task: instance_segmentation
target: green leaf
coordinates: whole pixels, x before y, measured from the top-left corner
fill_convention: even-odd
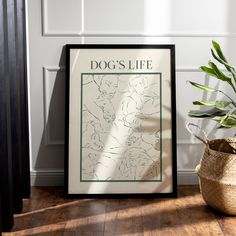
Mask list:
[[[207,86],[203,85],[190,81],[188,81],[190,84],[199,89],[209,92],[214,92],[219,91],[215,89]]]
[[[190,117],[194,117],[201,118],[208,117],[223,116],[227,114],[228,112],[228,110],[221,110],[217,108],[214,107],[214,108],[202,110],[190,110],[188,114]]]
[[[225,109],[227,107],[231,104],[233,103],[230,101],[216,101],[215,106],[217,108],[221,110]]]
[[[213,69],[206,66],[202,66],[199,68],[210,76],[214,76],[215,77],[216,76],[214,70]]]
[[[201,105],[208,106],[215,106],[215,101],[193,101],[193,105],[198,105],[203,106]]]
[[[221,59],[225,62],[227,63],[227,61],[222,51],[220,46],[216,41],[212,40],[212,43],[213,47],[215,50],[217,54],[220,58]]]
[[[218,57],[212,49],[211,50],[212,54],[215,59],[220,63],[224,65],[228,72],[229,71],[232,75],[233,76],[235,83],[236,81],[236,75],[234,67],[233,67]]]
[[[194,105],[207,106],[212,106],[217,108],[218,109],[223,110],[231,104],[233,103],[230,101],[194,101],[193,103]]]
[[[218,119],[216,120],[220,126],[219,128],[229,128],[236,127],[236,109],[232,109],[234,110],[229,110],[229,112],[224,116],[220,119]]]
[[[236,90],[232,82],[231,78],[227,76],[222,72],[218,69],[218,68],[213,62],[209,62],[209,64],[213,70],[214,71],[213,74],[214,72],[213,76],[218,79],[222,81],[224,81],[228,83],[233,89],[236,93]]]
[[[227,63],[217,56],[213,50],[212,48],[211,50],[212,56],[220,63],[224,65],[225,66],[227,70],[231,72],[230,68],[233,69],[235,68],[233,67]]]
[[[215,63],[211,62],[209,62],[209,64],[211,67],[213,71],[213,75],[218,79],[223,80],[221,81],[225,81],[229,83],[232,83],[231,78],[225,75],[223,72],[219,70]]]
[[[230,116],[226,116],[224,117],[217,123],[221,124],[219,125],[226,128],[229,128],[236,127],[236,117]]]
[[[227,95],[227,93],[219,89],[217,89],[200,84],[190,81],[188,81],[190,84],[199,89],[208,92],[217,92],[221,93],[225,96],[228,101],[194,101],[193,104],[201,106],[201,110],[191,110],[188,114],[190,117],[201,118],[207,117],[214,120],[218,122],[220,128],[227,128],[236,127],[236,102],[231,97]],[[236,94],[236,73],[234,67],[229,65],[222,51],[220,46],[217,42],[213,40],[212,43],[213,47],[211,51],[213,58],[218,62],[223,65],[230,74],[224,73],[224,71],[219,69],[217,65],[213,62],[209,62],[209,66],[201,66],[200,69],[208,75],[216,78],[229,84],[233,89]]]

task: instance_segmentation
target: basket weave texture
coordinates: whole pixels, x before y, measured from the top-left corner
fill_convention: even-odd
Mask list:
[[[224,213],[232,215],[236,215],[236,138],[229,138],[225,139],[219,139],[208,141],[201,161],[199,166],[197,166],[196,171],[199,177],[200,183],[200,187],[203,198],[210,206]]]

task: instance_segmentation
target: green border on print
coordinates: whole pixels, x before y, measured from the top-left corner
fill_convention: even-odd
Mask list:
[[[158,72],[159,73],[81,73],[81,102],[80,125],[80,182],[162,182],[162,136],[162,73]],[[158,180],[83,180],[82,177],[82,123],[83,103],[83,76],[86,75],[114,75],[112,74],[121,75],[160,75],[160,179]]]

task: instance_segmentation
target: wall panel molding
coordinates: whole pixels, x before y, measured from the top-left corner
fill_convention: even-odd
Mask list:
[[[47,1],[49,0],[41,0],[41,10],[42,28],[42,35],[45,36],[63,37],[66,37],[81,36],[81,31],[57,30],[56,31],[52,30],[49,30],[48,25],[48,20],[49,22],[48,15],[49,12],[48,9]],[[81,15],[81,22],[83,22],[83,18],[82,20],[83,14],[79,14]]]
[[[204,144],[198,141],[191,141],[188,139],[177,139],[177,145],[202,145]]]
[[[51,139],[50,131],[51,129],[51,123],[49,119],[48,121],[49,114],[48,110],[50,105],[50,97],[48,96],[49,90],[49,84],[48,84],[50,80],[49,75],[50,72],[54,72],[65,71],[65,67],[51,66],[44,66],[43,69],[43,100],[44,118],[44,143],[46,146],[51,145],[55,145],[59,146],[64,145],[64,140],[55,140]]]
[[[128,32],[104,32],[100,31],[96,32],[88,32],[84,31],[86,32],[80,32],[80,35],[78,36],[89,37],[159,37],[188,38],[234,38],[236,37],[236,33],[221,33],[217,32],[213,33],[190,32],[183,32],[167,33],[163,33],[157,34],[159,33],[140,32],[136,32],[132,33]],[[75,35],[73,36],[77,36],[79,35]]]
[[[176,70],[176,72],[199,72],[204,73],[199,67],[195,66],[182,66],[178,67],[177,65]],[[223,70],[223,71],[227,72],[228,71],[224,68],[220,66],[219,65],[219,69]],[[235,65],[234,67],[236,67]]]
[[[199,184],[198,178],[196,173],[195,169],[186,169],[182,170],[178,170],[177,173],[177,181],[178,185],[195,185]]]
[[[196,66],[188,66],[186,67],[177,67],[176,70],[177,74],[179,72],[203,72]]]
[[[46,12],[42,14],[43,22],[43,36],[52,37],[157,37],[178,38],[229,38],[236,38],[236,33],[197,33],[193,32],[187,33],[188,32],[167,33],[159,33],[161,34],[156,33],[134,32],[135,33],[125,32],[105,32],[100,31],[96,32],[86,32],[77,31],[79,32],[71,31],[54,31],[48,30],[47,25],[47,17],[45,16]],[[46,0],[41,0],[44,1]]]

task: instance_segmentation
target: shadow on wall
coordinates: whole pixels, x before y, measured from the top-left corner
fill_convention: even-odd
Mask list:
[[[38,144],[40,148],[33,153],[36,153],[33,159],[34,163],[32,163],[33,169],[37,170],[35,183],[39,185],[43,183],[43,179],[48,172],[48,179],[55,176],[55,180],[59,177],[62,181],[62,173],[64,165],[64,120],[65,112],[64,107],[65,95],[64,91],[65,85],[65,70],[61,69],[58,71],[50,71],[50,80],[54,80],[49,82],[44,80],[44,88],[47,98],[44,102],[44,109],[46,113],[44,120],[44,128],[40,144],[36,143],[36,147]],[[130,17],[130,6],[134,6],[134,0],[129,4],[122,4],[119,2],[107,2],[106,9],[111,9],[102,17],[98,18],[89,16],[97,14],[92,12],[95,8],[97,13],[105,7],[102,4],[94,2],[89,14],[86,14],[83,20],[87,30],[93,31],[95,26],[95,31],[103,31],[105,27],[109,33],[109,26],[112,26],[118,33],[125,29],[124,28],[123,21],[120,20],[120,11],[113,11],[113,9],[119,9],[123,6],[122,14],[126,20],[126,32],[132,32],[145,31],[145,21],[144,8],[147,1],[143,0],[136,7],[132,8],[133,17]],[[65,48],[62,49],[59,67],[65,67]],[[109,24],[104,25],[104,17],[109,17]],[[108,38],[109,43],[113,42],[117,43],[116,38]],[[48,93],[45,83],[49,83],[50,90]],[[76,42],[73,40],[64,39],[69,43]],[[88,37],[88,43],[90,39],[94,40],[94,37]],[[98,43],[99,39],[95,37],[95,43]],[[55,175],[52,174],[54,167],[55,169]],[[122,42],[123,41],[120,37],[118,41]],[[56,36],[53,40],[57,41]],[[51,76],[54,72],[55,77]],[[112,11],[112,17],[109,16]],[[46,36],[45,40],[49,40]],[[127,42],[131,42],[128,38]],[[37,103],[32,105],[37,106]],[[63,6],[62,3],[58,4]],[[137,28],[133,27],[137,25]],[[43,174],[40,174],[41,170]],[[57,184],[63,184],[61,182]],[[124,41],[126,41],[125,37]]]
[[[44,113],[44,128],[41,140],[37,157],[35,163],[34,162],[35,169],[42,171],[44,176],[50,170],[50,177],[55,178],[52,183],[53,184],[58,183],[58,185],[62,185],[63,178],[62,174],[64,166],[64,137],[65,115],[65,77],[65,45],[62,49],[61,55],[59,63],[59,69],[45,69],[44,72]],[[45,184],[43,179],[41,179],[42,175],[38,172],[35,178],[35,185],[40,185]],[[56,75],[51,78],[45,75],[54,74]],[[51,167],[55,166],[55,159],[57,160],[55,169],[54,171]],[[51,185],[49,177],[47,185]],[[47,168],[48,165],[51,168]],[[62,168],[58,169],[58,166]]]
[[[197,107],[192,105],[192,97],[188,102],[185,116],[181,113],[179,109],[184,109],[180,107],[181,103],[178,99],[181,95],[180,96],[181,91],[177,91],[177,104],[179,107],[177,105],[177,132],[183,136],[187,138],[182,143],[180,138],[177,152],[178,158],[182,159],[177,161],[179,165],[178,168],[181,169],[185,168],[190,170],[195,168],[199,163],[203,153],[204,145],[202,144],[189,133],[185,127],[186,122],[192,122],[199,125],[203,130],[209,130],[208,125],[209,127],[209,120],[197,119],[188,117],[188,110],[197,109]],[[197,100],[204,101],[209,99],[213,101],[217,98],[215,93],[209,94],[207,92],[203,91],[201,95]],[[209,86],[209,77],[203,75],[204,81],[203,85]],[[186,90],[192,90],[193,94],[197,89],[186,83]],[[212,138],[214,129],[213,129],[208,133]],[[215,89],[219,87],[219,83],[216,83]],[[200,130],[196,130],[197,133]],[[193,142],[193,144],[189,143]],[[195,72],[198,73],[200,72]],[[215,128],[215,124],[214,125]]]

